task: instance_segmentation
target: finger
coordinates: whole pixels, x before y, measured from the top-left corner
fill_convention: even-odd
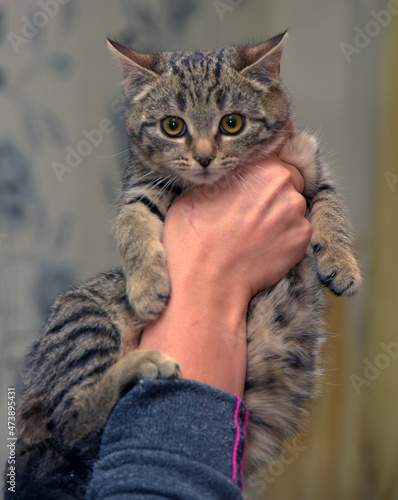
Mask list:
[[[253,172],[259,174],[258,169],[263,170],[263,175],[269,175],[270,171],[276,168],[276,173],[281,166],[290,172],[290,183],[299,193],[303,193],[305,187],[304,178],[296,167],[290,164],[284,162],[277,156],[273,153],[266,158],[261,160],[257,163],[255,163],[246,166],[246,167],[242,173],[247,176],[249,172]]]
[[[300,193],[303,193],[305,186],[304,179],[299,170],[294,166],[290,164],[283,162],[279,157],[272,154],[268,158],[264,160],[259,164],[257,166],[268,168],[273,165],[279,165],[286,169],[290,172],[291,178],[291,183],[296,190]]]
[[[285,129],[285,136],[282,142],[278,147],[275,152],[276,155],[278,155],[282,150],[286,144],[290,136],[294,130],[294,126],[291,118],[289,121]]]
[[[291,176],[292,183],[294,187],[299,193],[303,193],[305,186],[304,178],[303,177],[297,168],[292,165],[285,163],[281,161],[281,164],[290,172]]]

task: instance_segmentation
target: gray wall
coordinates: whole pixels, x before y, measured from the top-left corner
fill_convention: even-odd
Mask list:
[[[342,41],[354,46],[355,27],[364,28],[372,18],[370,11],[379,9],[382,2],[337,0],[333,2],[309,0],[294,1],[228,0],[105,0],[67,1],[47,17],[36,0],[2,1],[0,5],[0,355],[1,398],[0,460],[6,459],[6,388],[21,385],[22,361],[26,348],[36,336],[51,301],[62,288],[118,263],[111,230],[118,187],[118,168],[124,147],[120,107],[122,75],[106,49],[107,35],[142,50],[205,47],[260,40],[289,28],[290,38],[283,58],[282,76],[294,99],[295,124],[320,134],[323,149],[337,177],[357,235],[365,272],[368,259],[369,223],[372,213],[372,183],[374,174],[378,103],[378,74],[384,29],[348,60],[341,48]],[[351,303],[353,342],[360,346],[362,298]],[[96,129],[108,119],[106,132],[89,153],[84,148],[85,132]],[[83,150],[85,155],[77,167],[67,165],[68,148]],[[54,161],[65,165],[73,171],[57,176],[54,170]],[[26,19],[42,26],[30,33]]]

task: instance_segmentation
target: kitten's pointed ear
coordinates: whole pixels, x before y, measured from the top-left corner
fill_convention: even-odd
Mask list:
[[[237,49],[240,61],[240,67],[238,68],[241,72],[243,74],[262,81],[279,81],[280,63],[283,47],[288,37],[288,32],[283,33],[271,38],[265,42],[252,47],[241,47]]]
[[[144,54],[136,51],[114,41],[108,39],[108,46],[110,50],[118,59],[124,73],[125,79],[125,87],[127,95],[132,98],[141,91],[144,86],[154,81],[160,72],[158,67],[159,59],[159,54]]]

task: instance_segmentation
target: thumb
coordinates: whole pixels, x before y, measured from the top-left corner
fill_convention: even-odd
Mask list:
[[[294,126],[291,118],[289,121],[286,127],[285,132],[285,136],[282,142],[279,146],[275,151],[275,154],[278,156],[281,151],[282,151],[288,140],[294,130]]]

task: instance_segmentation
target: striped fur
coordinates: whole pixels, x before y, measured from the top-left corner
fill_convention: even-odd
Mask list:
[[[158,316],[167,303],[170,289],[161,240],[165,215],[176,197],[200,184],[210,184],[222,177],[239,178],[239,171],[248,162],[267,155],[279,147],[290,116],[289,100],[279,81],[279,62],[286,35],[279,35],[258,46],[156,54],[141,54],[112,41],[111,46],[124,69],[126,93],[129,103],[125,125],[131,140],[130,156],[123,175],[123,193],[117,223],[117,238],[123,269],[105,273],[64,293],[54,304],[44,330],[31,349],[23,395],[18,408],[17,499],[51,499],[82,498],[98,451],[101,432],[117,399],[141,377],[178,377],[179,366],[161,352],[136,350],[143,326]],[[256,295],[250,303],[247,320],[248,364],[245,397],[249,410],[246,475],[273,461],[281,451],[284,439],[300,430],[308,401],[313,401],[320,392],[321,352],[326,338],[322,321],[323,299],[320,282],[339,295],[351,295],[359,289],[360,276],[354,255],[350,230],[336,197],[335,189],[319,156],[316,139],[304,132],[294,132],[280,155],[283,160],[297,166],[304,177],[309,219],[313,226],[312,248],[298,265],[274,286]],[[228,113],[239,113],[247,119],[242,133],[226,137],[220,133],[219,122]],[[167,116],[180,116],[187,124],[187,133],[181,138],[166,137],[159,124]]]

